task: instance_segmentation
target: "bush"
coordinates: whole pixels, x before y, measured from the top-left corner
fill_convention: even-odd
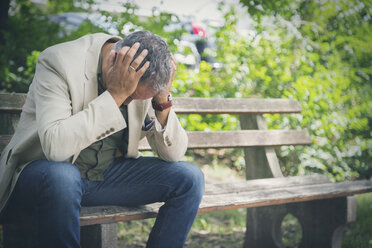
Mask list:
[[[214,30],[217,47],[216,59],[224,65],[221,69],[215,70],[206,62],[202,62],[198,73],[179,64],[172,93],[176,96],[205,97],[239,97],[292,98],[299,101],[303,109],[302,115],[265,115],[269,128],[308,128],[314,144],[308,147],[283,147],[278,150],[283,172],[288,175],[308,174],[314,172],[325,173],[335,180],[359,178],[370,178],[372,174],[371,158],[372,154],[371,124],[372,108],[371,66],[372,52],[371,3],[367,1],[355,0],[316,2],[303,0],[292,3],[285,1],[265,1],[259,2],[241,0],[248,7],[247,11],[252,18],[252,26],[248,35],[242,35],[237,28],[238,17],[234,7],[224,13],[225,25]],[[49,22],[47,15],[27,2],[18,0],[22,6],[9,19],[9,28],[1,31],[5,38],[5,45],[0,48],[0,91],[14,92],[26,92],[31,81],[37,57],[40,51],[53,44],[72,39],[91,32],[105,31],[86,20],[79,29],[64,37],[58,36],[64,33],[62,28]],[[146,20],[140,20],[136,14],[137,6],[126,2],[126,11],[117,15],[101,12],[110,17],[110,21],[116,24],[117,32],[125,35],[136,30],[146,29],[166,38],[173,53],[178,49],[174,41],[180,38],[185,30],[165,31],[163,26],[178,22],[179,18],[172,14],[153,11],[153,16]],[[189,115],[180,117],[182,124],[189,130],[213,130],[238,129],[239,123],[237,116],[201,116]],[[229,151],[224,154],[232,158],[230,166],[238,170],[243,170],[241,151]],[[73,5],[57,1],[49,7],[56,13],[59,7],[66,11]]]

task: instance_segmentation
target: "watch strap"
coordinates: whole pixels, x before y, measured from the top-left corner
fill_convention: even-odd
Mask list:
[[[166,109],[171,107],[172,105],[172,97],[170,93],[168,96],[168,102],[167,102],[160,104],[153,100],[152,101],[152,106],[154,110],[162,111]]]

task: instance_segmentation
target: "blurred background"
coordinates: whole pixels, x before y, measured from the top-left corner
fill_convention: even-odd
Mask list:
[[[113,0],[2,0],[0,4],[0,92],[27,92],[33,76],[38,55],[49,46],[95,32],[103,32],[124,37],[133,31],[149,30],[165,38],[179,64],[172,92],[174,96],[202,97],[291,98],[298,100],[303,108],[302,115],[265,115],[269,128],[307,128],[313,140],[313,145],[305,147],[283,147],[277,149],[283,173],[287,175],[304,175],[316,172],[325,174],[335,181],[350,179],[372,179],[372,137],[371,133],[372,111],[372,2],[368,0],[283,0],[279,1],[261,0],[231,0],[227,1],[197,0],[180,1],[162,0],[121,1]],[[220,164],[227,165],[238,177],[244,175],[244,160],[242,150],[210,150],[204,151],[188,151],[188,159],[195,160],[200,166],[218,168]],[[180,115],[181,124],[189,131],[239,129],[239,120],[236,116],[226,115],[216,116]],[[205,228],[208,223],[201,221],[198,225]],[[372,241],[367,241],[367,247],[372,247]]]

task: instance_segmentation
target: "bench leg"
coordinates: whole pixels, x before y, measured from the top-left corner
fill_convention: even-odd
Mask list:
[[[302,238],[299,247],[303,248],[312,247],[328,247],[337,248],[341,247],[342,233],[342,229],[346,224],[355,220],[356,214],[356,205],[354,197],[343,197],[331,199],[318,200],[307,202],[294,203],[272,206],[247,209],[247,226],[244,247],[285,247],[282,241],[281,228],[281,224],[284,217],[289,213],[298,218],[302,228]]]
[[[9,248],[35,248],[39,247],[37,243],[37,231],[34,222],[29,221],[25,219],[25,221],[22,226],[8,223],[3,225],[3,247],[0,243],[0,247]],[[117,222],[112,224],[105,224],[89,226],[85,226],[81,227],[81,246],[84,248],[117,248]]]
[[[116,248],[117,246],[117,223],[114,223],[110,224],[102,224],[87,226],[82,226],[81,229],[81,244],[82,248]]]

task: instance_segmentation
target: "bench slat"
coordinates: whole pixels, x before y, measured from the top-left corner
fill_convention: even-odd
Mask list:
[[[189,142],[188,147],[190,149],[224,148],[235,148],[259,146],[274,146],[297,145],[308,145],[312,143],[307,130],[303,130],[299,131],[295,130],[241,130],[237,131],[220,131],[208,132],[188,131]],[[0,135],[0,153],[11,139],[11,135]],[[141,139],[139,146],[139,150],[144,151],[149,151],[151,148],[146,139]]]
[[[200,206],[199,212],[207,212],[219,210],[224,210],[240,208],[247,208],[274,205],[297,202],[301,202],[321,199],[341,197],[362,193],[372,192],[372,181],[365,180],[355,181],[347,181],[336,183],[331,182],[310,184],[304,177],[291,177],[289,178],[276,178],[252,180],[245,182],[247,188],[255,188],[255,190],[240,192],[242,187],[237,187],[232,194],[231,190],[235,184],[231,184],[227,191],[221,191],[217,194],[209,194],[214,191],[210,189],[215,186],[207,186],[205,195]],[[80,216],[81,225],[90,225],[102,223],[111,223],[119,221],[127,221],[155,217],[159,207],[163,204],[159,203],[133,208],[128,207],[112,206],[90,207],[83,207]],[[257,184],[266,185],[271,181],[272,185],[279,184],[274,187],[262,188]],[[301,180],[305,180],[305,184],[301,184]],[[325,179],[318,178],[321,181]]]
[[[290,187],[284,187],[275,189],[261,190],[240,193],[239,192],[215,195],[206,195],[203,199],[199,212],[208,212],[212,211],[233,209],[240,208],[246,208],[266,206],[277,205],[287,203],[300,202],[348,196],[361,193],[372,192],[372,181],[362,180],[351,182],[347,181],[336,183],[329,183]]]
[[[330,182],[328,178],[324,175],[317,175],[306,176],[306,177],[301,176],[285,178],[272,178],[269,180],[264,180],[260,179],[256,180],[244,181],[229,183],[206,184],[205,195],[211,196],[215,195],[240,192],[255,191],[259,188],[262,190],[267,189],[273,189],[286,186],[290,187],[302,185],[307,185]],[[88,207],[83,208],[81,216],[84,221],[83,223],[90,223],[93,221],[98,222],[103,221],[107,221],[107,216],[110,216],[117,221],[125,219],[126,221],[147,218],[152,218],[156,216],[158,209],[163,203],[156,203],[144,206],[132,207],[110,206]]]
[[[194,97],[190,98],[180,97],[175,99],[174,103],[176,113],[185,114],[197,113],[202,114],[221,114],[225,113],[232,114],[255,114],[278,113],[300,113],[302,110],[299,104],[296,100],[290,99],[255,99],[223,98],[219,99],[213,98],[198,98]]]
[[[238,148],[243,147],[266,146],[274,146],[297,145],[309,145],[312,143],[307,130],[303,130],[299,131],[295,130],[240,130],[238,131],[223,131],[205,132],[191,131],[187,132],[189,139],[189,143],[188,148],[191,149],[223,148]],[[139,146],[140,150],[151,150],[151,149],[146,139],[140,141]]]
[[[330,181],[326,175],[315,174],[313,175],[305,176],[301,176],[273,178],[269,180],[256,179],[247,181],[246,180],[238,181],[233,183],[218,183],[210,184],[206,185],[205,191],[205,195],[212,195],[225,194],[237,192],[246,192],[257,191],[258,187],[261,190],[268,189],[272,189],[286,187],[302,186],[307,185],[318,184],[329,183]]]
[[[9,143],[12,136],[13,135],[0,135],[0,154],[8,143]]]
[[[292,99],[250,99],[228,98],[215,99],[210,98],[182,97],[175,97],[173,107],[176,113],[183,114],[193,114],[191,113],[200,114],[255,114],[278,113],[301,113],[301,108],[298,102]],[[26,94],[14,93],[16,94],[4,94],[0,94],[0,112],[13,112],[17,113],[21,112],[22,108],[26,98]]]
[[[18,93],[8,94],[10,93],[4,93],[0,94],[0,112],[21,112],[21,111],[26,99],[26,94]]]

